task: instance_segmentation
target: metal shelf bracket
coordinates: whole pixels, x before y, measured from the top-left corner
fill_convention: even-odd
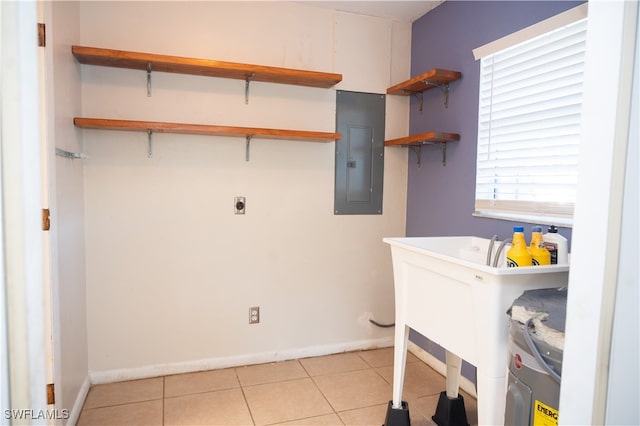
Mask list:
[[[245,81],[245,104],[248,104],[249,102],[249,93],[250,83],[253,79],[255,75],[255,73],[253,72],[249,75],[248,75]]]
[[[412,145],[411,146],[410,144],[409,149],[415,153],[417,161],[417,165],[419,169],[421,165],[421,163],[422,145],[416,145],[418,146]]]
[[[441,145],[442,161],[442,165],[445,166],[446,166],[446,144],[445,142],[441,142],[440,145]]]
[[[151,159],[152,159],[153,153],[153,146],[152,133],[153,133],[151,129],[147,129],[148,141],[148,158]]]
[[[445,108],[448,108],[449,98],[449,83],[441,83],[428,80],[423,80],[424,84],[440,88],[444,95],[444,104]]]
[[[152,64],[153,63],[149,62],[147,64],[147,97],[151,97],[151,80]]]
[[[247,163],[250,159],[250,143],[253,136],[254,135],[246,135],[246,139],[245,156],[245,160]]]
[[[433,144],[432,142],[420,141],[420,145],[407,145],[409,149],[415,153],[418,167],[420,168],[421,164],[422,146],[428,144]],[[440,146],[442,155],[442,165],[446,167],[446,142],[440,142]]]

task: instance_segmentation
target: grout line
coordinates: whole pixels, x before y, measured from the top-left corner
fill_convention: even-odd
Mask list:
[[[393,375],[391,381],[387,380],[378,369],[385,368],[387,367],[374,367],[376,368],[372,368],[378,376],[380,376],[385,382],[393,387]]]
[[[282,383],[311,378],[311,376],[302,363],[297,359],[284,361],[282,362],[289,362],[296,361],[303,370],[306,376],[281,379],[277,380],[258,383],[253,384],[249,384],[243,385],[240,381],[239,376],[237,377],[241,387],[246,388],[250,388],[260,386],[268,385],[278,383]],[[243,368],[242,366],[237,368]]]
[[[137,404],[155,401],[163,400],[164,398],[160,397],[162,398],[154,398],[141,400],[118,403],[108,405],[85,408],[84,407],[82,411],[87,411],[92,410],[103,409],[107,408],[124,406],[128,405]]]
[[[298,363],[302,368],[304,370],[308,377],[312,378],[312,376],[302,362],[301,363],[299,359],[295,361],[299,362]]]
[[[340,417],[337,412],[333,412],[333,413],[322,414],[314,416],[306,417],[290,420],[285,421],[285,423],[290,422],[296,422],[308,420],[316,418],[321,417],[327,416],[331,414],[335,414],[340,422],[340,426],[345,424]],[[270,423],[263,426],[279,425],[283,423],[281,422],[277,422],[275,423]]]
[[[322,390],[318,385],[316,381],[314,376],[309,377],[316,388],[320,393],[331,409],[333,413],[337,416],[341,423],[344,424],[344,422],[340,416],[339,416],[338,412],[335,407],[331,403],[328,398]],[[318,377],[323,377],[324,375],[322,376],[315,376]]]
[[[241,386],[237,386],[235,387],[225,388],[192,392],[185,394],[166,396],[162,399],[171,399],[187,397],[194,395],[199,395],[213,393],[228,391],[241,388]]]
[[[237,368],[233,368],[235,374],[238,381],[243,398],[251,419],[252,425],[256,425],[256,421],[255,421],[253,413],[247,399],[245,392],[244,387],[241,382],[238,373]]]
[[[328,399],[327,397],[318,385],[314,377],[309,372],[305,367],[303,363],[298,360],[299,363],[307,374],[316,388],[320,393],[331,409],[333,413],[337,416],[341,423],[344,425],[344,423],[342,419],[338,414],[338,413],[335,408]]]
[[[164,426],[165,422],[165,409],[166,389],[166,376],[163,376],[163,389],[162,408],[162,425]]]
[[[285,383],[289,382],[305,380],[311,378],[310,376],[308,377],[303,377],[286,379],[269,382],[262,383],[243,386],[240,387],[247,388],[252,388],[264,386],[272,385],[280,383]]]
[[[364,350],[361,350],[356,353],[361,360],[367,365],[371,368],[376,368],[368,362],[367,361],[363,356],[362,358],[362,353],[367,351]]]

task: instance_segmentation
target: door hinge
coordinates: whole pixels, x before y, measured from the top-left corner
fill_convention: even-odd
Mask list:
[[[50,210],[48,209],[42,209],[42,230],[45,231],[49,231],[50,229]]]
[[[55,404],[55,398],[54,385],[55,384],[51,383],[46,385],[47,400],[47,404],[50,405]]]
[[[38,46],[41,47],[45,47],[46,45],[46,28],[44,23],[38,23]]]

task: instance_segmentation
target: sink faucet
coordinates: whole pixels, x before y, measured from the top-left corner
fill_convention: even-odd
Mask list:
[[[496,252],[496,254],[493,261],[493,266],[496,267],[500,258],[500,255],[505,245],[512,242],[512,238],[508,238],[504,240],[503,240],[499,246]]]
[[[500,257],[500,255],[505,245],[512,242],[511,238],[506,239],[501,242],[496,252],[495,256],[493,260],[493,264],[491,264],[491,256],[495,242],[497,241],[498,236],[494,235],[491,239],[489,243],[486,260],[486,265],[489,266],[497,267]]]
[[[491,265],[491,256],[493,249],[494,244],[498,237],[498,236],[494,234],[489,243],[486,259],[486,265],[489,266]]]

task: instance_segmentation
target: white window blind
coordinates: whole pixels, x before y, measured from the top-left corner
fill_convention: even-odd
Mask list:
[[[571,223],[575,198],[580,132],[580,119],[586,31],[586,18],[481,58],[479,105],[476,192],[475,214],[494,216],[547,218],[550,222]]]

